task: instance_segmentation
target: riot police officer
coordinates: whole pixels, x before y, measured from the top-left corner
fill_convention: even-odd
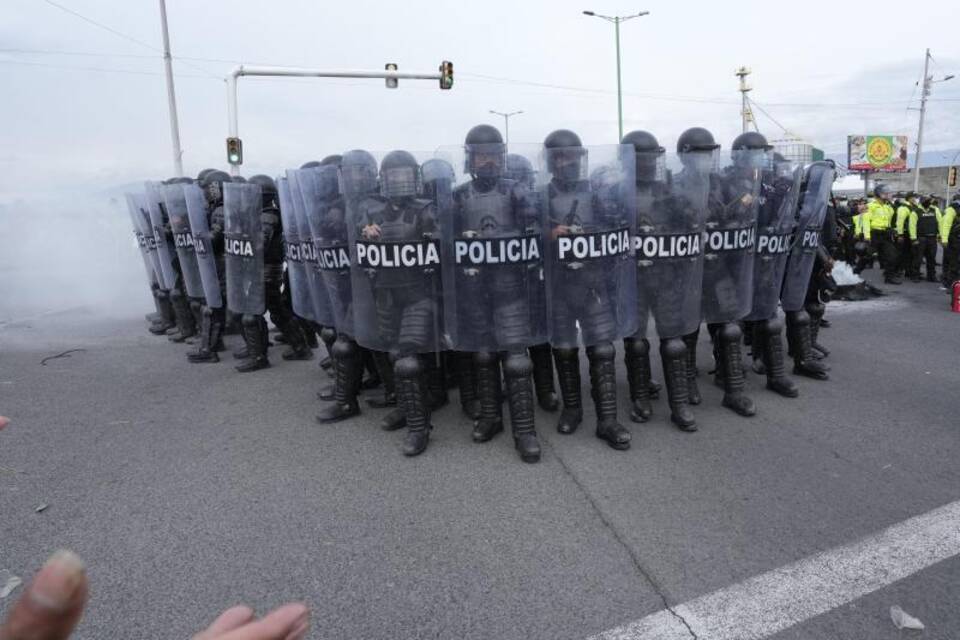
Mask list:
[[[260,174],[250,178],[251,183],[260,185],[263,199],[261,218],[264,248],[264,273],[265,303],[274,325],[278,328],[289,347],[282,355],[283,360],[307,360],[312,358],[312,351],[307,344],[302,328],[294,319],[292,307],[288,297],[286,302],[281,295],[281,286],[283,278],[284,241],[277,189],[274,180],[268,176]],[[253,371],[258,365],[254,360],[242,365]]]
[[[530,347],[529,351],[533,365],[533,377],[535,390],[539,406],[546,411],[552,412],[557,410],[559,404],[554,384],[554,370],[550,344],[542,344]],[[536,173],[531,162],[525,156],[515,153],[507,153],[504,177],[515,181],[519,184],[532,192],[536,187]],[[536,301],[545,308],[546,299]]]
[[[199,182],[203,192],[206,216],[207,234],[194,238],[198,245],[203,245],[207,261],[211,255],[217,278],[217,294],[211,290],[206,279],[204,281],[206,296],[205,304],[201,311],[202,315],[200,343],[197,351],[186,356],[191,363],[218,362],[219,358],[217,352],[223,349],[222,337],[225,325],[226,279],[223,232],[224,228],[223,199],[223,186],[230,181],[230,176],[222,171],[214,170],[206,173]],[[198,233],[199,226],[191,213],[191,224],[194,234]]]
[[[444,279],[446,327],[455,349],[474,352],[480,412],[473,434],[474,441],[486,442],[503,430],[500,408],[500,366],[502,361],[515,447],[523,461],[539,462],[541,449],[534,425],[532,363],[526,348],[545,342],[546,318],[536,308],[536,287],[542,287],[543,254],[540,212],[528,190],[504,176],[506,150],[500,131],[489,125],[478,125],[468,132],[464,143],[465,171],[471,179],[454,190],[452,209],[444,234],[448,257],[454,260],[452,277]]]
[[[548,269],[550,337],[559,379],[563,408],[557,424],[558,433],[567,434],[575,432],[583,418],[579,352],[580,344],[586,347],[590,368],[591,396],[594,400],[597,416],[596,435],[615,449],[624,450],[630,448],[631,432],[618,422],[613,340],[622,337],[621,328],[630,324],[621,314],[635,318],[636,271],[629,259],[632,223],[627,220],[626,204],[633,202],[624,189],[633,182],[593,188],[587,177],[588,152],[575,132],[561,128],[549,134],[544,142],[545,167],[552,180],[545,187],[546,218],[545,233],[549,249]],[[620,304],[628,295],[632,302]]]
[[[407,151],[398,150],[388,153],[382,160],[379,171],[382,200],[373,201],[365,192],[353,193],[351,186],[363,186],[344,179],[344,194],[351,226],[351,266],[353,277],[354,332],[359,343],[375,353],[391,354],[393,362],[393,375],[407,431],[402,450],[406,456],[417,456],[427,448],[431,428],[430,417],[432,401],[427,380],[429,374],[427,360],[436,358],[440,342],[440,248],[434,203],[430,200],[419,198],[421,187],[420,168],[415,157]]]

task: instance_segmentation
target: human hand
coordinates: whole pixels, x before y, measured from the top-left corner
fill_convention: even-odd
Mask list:
[[[83,561],[70,551],[60,550],[51,556],[29,584],[22,595],[12,607],[6,618],[0,625],[0,640],[67,640],[80,619],[87,596],[87,581]]]
[[[292,603],[277,608],[258,621],[252,609],[242,605],[231,608],[222,613],[206,630],[194,636],[192,640],[302,640],[309,629],[309,611],[304,604]]]
[[[10,420],[4,416],[0,416],[0,430],[1,430],[9,424]]]

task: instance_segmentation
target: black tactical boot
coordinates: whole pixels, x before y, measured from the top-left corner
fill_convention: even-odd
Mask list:
[[[383,383],[384,393],[382,396],[376,396],[365,400],[368,406],[378,409],[398,406],[397,392],[395,378],[395,367],[388,353],[380,351],[372,351],[372,356]]]
[[[699,389],[697,379],[698,372],[697,367],[697,347],[699,335],[699,326],[696,331],[683,337],[682,339],[685,345],[685,370],[687,377],[687,394],[689,405],[697,405],[701,403],[702,399]]]
[[[671,420],[682,430],[691,432],[697,430],[696,422],[689,403],[687,383],[689,378],[686,371],[687,356],[686,352],[687,348],[683,339],[677,338],[661,339],[660,348],[661,359],[663,363],[665,383],[668,396],[668,401],[671,411]]]
[[[281,330],[281,335],[289,346],[281,355],[284,360],[293,361],[298,361],[309,360],[313,358],[313,351],[308,345],[304,334],[300,324],[294,318],[288,318],[279,329]]]
[[[156,304],[160,314],[160,321],[152,325],[148,330],[155,335],[164,335],[169,330],[175,327],[175,316],[169,295],[169,291],[161,289],[156,289],[154,294]]]
[[[524,462],[532,463],[539,462],[541,455],[541,447],[535,430],[532,381],[532,363],[525,351],[507,354],[504,364],[504,376],[506,381],[508,402],[515,447]]]
[[[317,333],[316,325],[311,321],[300,318],[295,318],[295,322],[299,325],[304,335],[307,346],[313,349],[318,348]]]
[[[220,340],[220,334],[222,329],[222,325],[211,309],[205,306],[202,311],[201,328],[201,341],[197,352],[188,354],[187,357],[189,362],[194,363],[200,363],[219,362],[219,357],[214,349],[215,344]]]
[[[649,341],[645,338],[626,338],[624,342],[624,359],[628,380],[631,402],[631,410],[630,419],[635,422],[641,423],[649,420],[652,415],[652,406],[650,394],[651,370],[649,355]]]
[[[757,375],[764,375],[766,372],[766,357],[765,353],[766,347],[766,321],[756,321],[747,323],[752,336],[751,345],[752,369]]]
[[[559,403],[554,386],[554,371],[550,344],[535,345],[529,348],[530,356],[533,363],[533,376],[538,404],[544,410],[550,412],[556,411]]]
[[[607,442],[610,447],[619,450],[630,449],[631,432],[617,421],[617,403],[615,365],[615,350],[612,344],[606,343],[587,348],[592,392],[597,418],[596,436]]]
[[[423,384],[424,367],[419,356],[415,355],[408,355],[398,359],[395,365],[395,376],[399,402],[406,419],[407,433],[404,439],[402,451],[405,456],[415,456],[420,454],[427,448],[431,427],[429,406],[425,401],[425,392]]]
[[[317,421],[321,423],[333,423],[352,417],[360,413],[357,397],[363,366],[360,352],[357,343],[341,335],[336,340],[332,350],[335,375],[335,396],[332,404],[322,410],[317,416]]]
[[[463,413],[473,420],[477,420],[480,416],[480,403],[478,398],[476,373],[473,353],[463,352],[454,352],[453,357],[457,370],[457,374],[460,397],[460,402]]]
[[[234,368],[242,373],[257,371],[271,366],[267,357],[265,335],[266,324],[261,316],[244,315],[242,319],[242,331],[249,357]]]
[[[781,336],[783,324],[779,317],[755,323],[755,350],[757,345],[756,340],[761,339],[763,345],[761,355],[767,377],[767,388],[785,397],[793,398],[798,397],[799,391],[794,382],[785,375],[783,346]]]
[[[719,358],[718,369],[722,374],[724,393],[722,405],[743,416],[754,416],[756,412],[753,400],[744,394],[745,380],[742,362],[741,345],[742,331],[736,323],[731,322],[721,325],[716,332],[717,350]]]
[[[367,373],[367,377],[361,377],[360,390],[371,390],[381,386],[382,382],[379,371],[373,358],[372,351],[361,346],[361,356],[363,371]]]
[[[177,331],[168,338],[171,342],[180,343],[196,334],[196,329],[187,298],[177,291],[173,290],[170,295],[170,299],[177,325]]]
[[[576,347],[571,349],[553,349],[563,406],[557,424],[557,431],[562,434],[571,434],[575,432],[581,423],[583,415],[582,406],[580,369],[579,364],[579,351]]]
[[[477,384],[477,393],[479,404],[479,416],[475,423],[472,437],[475,442],[487,442],[503,430],[500,394],[499,354],[492,352],[476,352],[474,356],[474,368]]]
[[[446,376],[442,363],[441,353],[426,353],[420,358],[424,368],[425,397],[430,411],[435,411],[447,405],[449,401],[446,384]]]
[[[324,344],[327,352],[327,358],[321,359],[320,364],[321,369],[325,370],[332,376],[334,375],[332,350],[337,337],[336,329],[325,326],[321,328],[319,335],[321,340]]]
[[[818,342],[819,333],[822,319],[825,312],[825,305],[820,303],[806,305],[806,310],[810,318],[810,334],[812,351],[812,355],[816,358],[826,357],[830,355],[830,351]]]
[[[811,356],[812,349],[810,341],[810,318],[806,311],[795,311],[786,313],[787,327],[787,335],[790,351],[794,361],[794,374],[808,377],[819,380],[828,380],[827,368]]]

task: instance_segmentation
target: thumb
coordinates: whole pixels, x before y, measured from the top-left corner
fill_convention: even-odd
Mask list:
[[[6,620],[0,624],[0,640],[64,640],[68,638],[79,620],[87,597],[87,582],[83,561],[71,551],[61,550],[52,555],[33,579],[21,597],[13,606]]]

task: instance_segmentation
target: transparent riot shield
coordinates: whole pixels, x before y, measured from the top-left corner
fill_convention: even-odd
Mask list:
[[[214,252],[213,235],[210,231],[207,200],[200,186],[195,184],[187,184],[182,186],[192,233],[196,259],[202,287],[207,306],[211,308],[221,308],[224,304],[221,293],[220,284],[220,278],[226,276],[218,273],[217,260]]]
[[[265,312],[264,263],[263,238],[261,221],[262,203],[262,193],[259,185],[248,183],[229,183],[224,185],[224,228],[227,308],[237,314],[261,315]]]
[[[633,335],[637,330],[637,276],[631,243],[635,228],[634,213],[636,196],[633,146],[605,145],[598,146],[542,149],[539,173],[546,181],[537,189],[545,210],[544,234],[547,311],[550,343],[555,347],[570,348],[600,344]]]
[[[450,215],[439,215],[442,240],[444,328],[452,348],[463,351],[486,351],[515,350],[547,342],[546,308],[544,290],[544,208],[536,191],[515,180],[505,177],[506,148],[503,144],[449,147],[438,148],[437,157],[450,163],[457,173],[457,185],[453,191]],[[534,147],[525,154],[532,166],[539,162],[539,147]],[[524,150],[511,148],[511,152],[524,154]]]
[[[321,166],[295,171],[295,178],[299,187],[304,207],[304,212],[312,241],[312,245],[323,288],[326,292],[333,321],[337,331],[353,337],[353,318],[350,261],[345,205],[339,191],[339,176],[336,166]]]
[[[301,175],[299,170],[287,170],[287,177],[298,232],[300,245],[299,253],[304,265],[304,270],[310,293],[310,301],[313,311],[313,321],[322,326],[336,327],[336,321],[319,262],[312,232],[308,221],[307,208],[301,185]]]
[[[356,341],[367,348],[397,354],[425,353],[441,351],[441,248],[436,200],[424,191],[421,166],[432,154],[395,151],[383,155],[380,172],[380,192],[371,192],[365,180],[354,181],[347,175],[342,176],[341,189],[346,207],[352,281],[353,325]]]
[[[142,197],[138,199],[138,195],[126,193],[125,198],[133,230],[135,241],[141,253],[148,282],[152,286],[155,282],[162,287],[162,283],[157,274],[159,270],[159,263],[156,256],[156,245],[151,232],[149,236],[149,241],[144,229],[145,216],[141,213],[142,203]]]
[[[187,296],[194,298],[204,298],[205,294],[196,256],[194,239],[192,233],[186,202],[183,184],[170,184],[162,186],[161,190],[169,220],[175,249],[178,256],[181,271]]]
[[[168,234],[169,224],[165,214],[161,188],[160,183],[146,182],[144,200],[149,216],[151,230],[156,243],[158,259],[165,289],[173,289],[176,285],[178,279],[174,264],[176,254],[172,240],[172,235]]]
[[[821,228],[824,221],[834,178],[833,168],[829,163],[821,161],[812,163],[806,170],[805,179],[802,187],[797,216],[797,225],[790,254],[787,262],[781,295],[781,303],[784,311],[798,311],[802,309],[812,271],[820,243]]]
[[[704,239],[703,295],[702,308],[704,320],[709,323],[724,323],[738,321],[750,312],[752,301],[757,212],[760,205],[760,188],[762,171],[769,164],[770,152],[760,149],[732,151],[733,162],[712,179]]]
[[[293,310],[295,314],[304,319],[316,322],[316,318],[313,307],[312,295],[304,261],[301,252],[301,242],[296,209],[291,195],[289,182],[286,177],[278,177],[276,181],[277,185],[284,239],[285,254],[289,291]]]
[[[703,262],[703,237],[711,179],[716,176],[715,161],[704,152],[695,152],[666,157],[668,167],[665,181],[653,180],[638,193],[637,207],[638,215],[634,245],[641,309],[648,308],[653,315],[659,337],[672,338],[692,333],[701,323],[701,309]]]
[[[758,212],[756,251],[754,262],[754,292],[751,312],[746,319],[752,321],[767,320],[776,317],[787,259],[790,251],[803,172],[802,167],[789,161],[779,161],[763,174],[761,188],[761,202]]]

